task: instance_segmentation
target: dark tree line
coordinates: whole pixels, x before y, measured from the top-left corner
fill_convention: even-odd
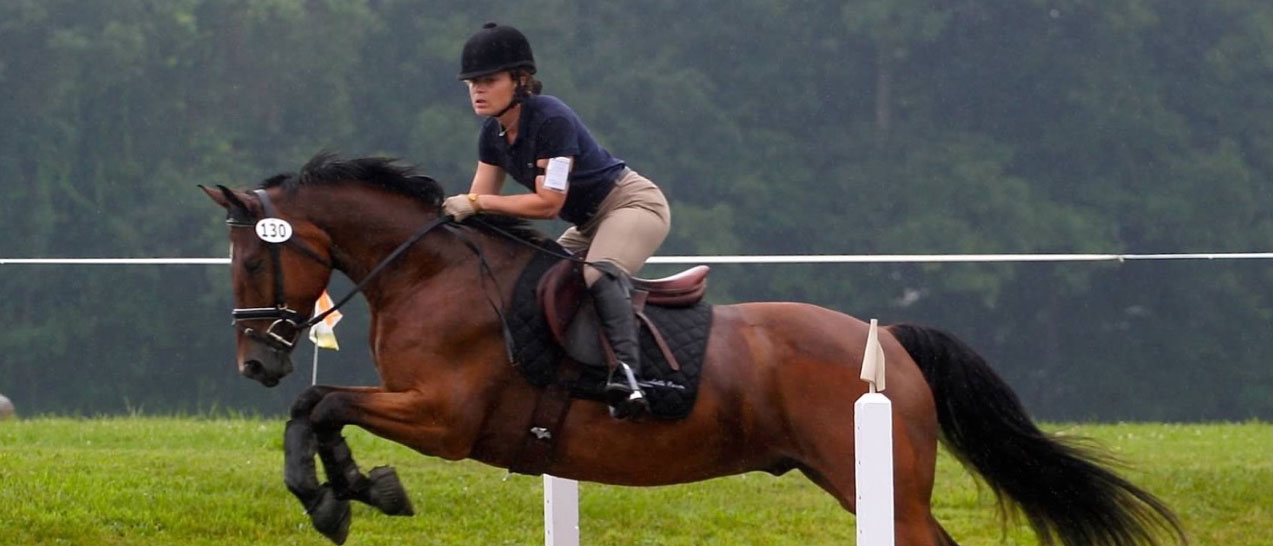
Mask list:
[[[320,149],[355,155],[391,155],[420,165],[454,192],[466,188],[474,163],[477,125],[455,74],[460,43],[489,19],[516,25],[532,38],[546,90],[573,105],[604,144],[662,186],[674,203],[673,232],[660,254],[1148,253],[1265,251],[1273,239],[1273,6],[1261,1],[899,0],[678,2],[444,2],[433,0],[11,0],[0,9],[0,257],[224,256],[227,241],[218,211],[193,187],[197,183],[246,187],[275,172],[294,170]],[[1266,260],[1103,264],[931,264],[716,267],[711,295],[715,302],[767,299],[810,301],[882,321],[918,321],[951,330],[985,353],[1042,418],[1183,419],[1273,418],[1272,269]],[[304,382],[309,354],[298,351],[298,376],[280,392],[265,392],[234,375],[228,317],[230,294],[223,266],[0,266],[0,389],[24,412],[206,411],[217,407],[277,413]],[[374,382],[362,344],[365,320],[356,309],[339,329],[346,351],[321,356],[327,381]]]

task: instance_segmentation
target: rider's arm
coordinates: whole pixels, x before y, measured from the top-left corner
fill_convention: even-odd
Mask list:
[[[474,204],[477,211],[498,213],[527,218],[551,219],[557,216],[565,202],[568,189],[566,184],[546,184],[546,174],[540,174],[536,176],[534,193],[510,195],[498,195],[499,184],[491,184],[490,179],[498,179],[502,184],[503,172],[499,167],[479,162],[478,170],[475,175],[471,191],[477,195]],[[550,159],[544,158],[537,160],[537,166],[542,170],[548,169]],[[497,177],[483,171],[493,170],[501,176]],[[568,170],[573,167],[573,158],[571,156]],[[493,191],[481,191],[494,187]]]
[[[493,194],[497,195],[501,192],[505,176],[505,172],[501,167],[480,161],[479,160],[470,188],[470,193],[482,195],[487,194]]]

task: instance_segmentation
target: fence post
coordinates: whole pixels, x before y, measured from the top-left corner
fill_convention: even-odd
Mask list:
[[[545,546],[579,546],[578,481],[559,478],[544,473],[543,477],[544,491],[544,522]]]
[[[855,402],[855,461],[857,546],[893,546],[895,542],[894,523],[893,461],[892,440],[892,411],[889,399],[877,391],[884,390],[884,358],[882,349],[878,341],[877,320],[872,318],[862,366],[861,378],[870,384],[869,391]]]

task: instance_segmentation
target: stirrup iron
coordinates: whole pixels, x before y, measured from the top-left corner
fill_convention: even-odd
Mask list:
[[[620,367],[631,391],[627,398],[628,401],[632,401],[644,399],[644,395],[638,383],[634,373],[630,366],[623,362],[617,363]]]
[[[630,366],[620,360],[616,366],[616,371],[621,370],[626,380],[627,386],[612,381],[609,385],[617,387],[613,390],[621,393],[626,388],[629,392],[623,394],[624,398],[616,399],[609,399],[607,403],[611,417],[618,419],[624,419],[635,418],[648,411],[648,402],[638,383],[635,375]]]

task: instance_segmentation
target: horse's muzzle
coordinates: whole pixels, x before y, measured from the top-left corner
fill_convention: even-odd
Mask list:
[[[264,366],[257,360],[250,360],[245,362],[242,368],[242,375],[246,377],[257,381],[268,387],[275,387],[281,379],[265,372]]]
[[[273,387],[279,384],[280,380],[292,372],[293,366],[289,354],[285,352],[276,350],[252,339],[247,351],[243,356],[239,368],[242,376],[256,381],[267,387]]]

